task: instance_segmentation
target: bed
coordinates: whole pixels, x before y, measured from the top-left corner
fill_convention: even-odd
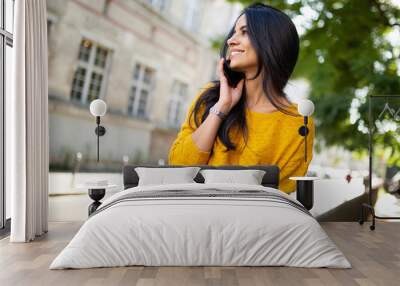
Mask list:
[[[138,265],[151,266],[271,266],[351,268],[351,264],[328,236],[315,219],[298,201],[279,190],[279,167],[270,165],[244,166],[199,166],[202,170],[215,168],[223,170],[232,169],[240,170],[253,169],[265,170],[261,185],[206,183],[199,172],[194,179],[194,183],[142,186],[138,185],[139,178],[134,165],[128,165],[123,168],[124,190],[108,198],[82,226],[75,236],[50,265],[50,269],[112,267]],[[174,168],[183,167],[167,165],[163,167]],[[149,168],[161,166],[144,166]]]

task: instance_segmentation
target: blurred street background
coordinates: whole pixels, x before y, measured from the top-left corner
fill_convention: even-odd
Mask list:
[[[80,212],[70,212],[71,207],[79,205],[79,194],[86,191],[75,188],[77,184],[94,177],[105,177],[119,186],[114,191],[122,189],[121,169],[125,164],[167,164],[168,151],[180,128],[192,99],[208,81],[217,79],[216,68],[221,42],[244,6],[257,1],[185,0],[47,0],[48,17],[50,160],[50,220],[77,219],[81,217],[69,217]],[[285,90],[293,102],[306,97],[315,103],[316,138],[313,158],[309,170],[309,175],[316,175],[324,179],[316,183],[316,200],[314,214],[322,214],[339,208],[329,219],[353,219],[359,211],[359,203],[366,200],[363,178],[368,175],[368,95],[400,95],[400,0],[272,0],[263,2],[283,10],[292,18],[301,37],[300,57],[293,76]],[[399,123],[400,119],[400,98],[374,99],[372,110],[374,128],[373,145],[374,198],[378,214],[399,215],[400,149]],[[89,112],[89,103],[98,97],[107,102],[108,111],[101,121],[107,132],[100,140],[100,164],[96,160],[95,118]],[[90,202],[80,200],[83,207]],[[87,213],[79,207],[83,217]]]

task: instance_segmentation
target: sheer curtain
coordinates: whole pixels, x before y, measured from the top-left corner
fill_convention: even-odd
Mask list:
[[[28,242],[48,231],[48,99],[47,42],[47,29],[46,0],[19,0],[15,2],[14,35],[14,45],[13,54],[14,58],[13,91],[6,99],[6,187],[10,188],[11,194],[11,231],[10,242]]]

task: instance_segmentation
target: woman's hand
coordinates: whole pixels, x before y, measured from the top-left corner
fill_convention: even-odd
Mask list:
[[[244,83],[244,78],[239,82],[235,88],[228,85],[228,81],[224,73],[223,68],[224,59],[222,57],[219,62],[218,70],[220,81],[220,94],[218,102],[217,101],[216,106],[218,106],[219,110],[226,114],[228,114],[232,108],[236,105],[242,95],[242,91]]]

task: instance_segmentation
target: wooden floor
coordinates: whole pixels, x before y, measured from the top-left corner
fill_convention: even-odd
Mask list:
[[[400,285],[400,223],[379,221],[375,231],[369,231],[369,224],[360,225],[355,222],[334,222],[322,223],[323,227],[353,265],[353,269],[314,269],[283,267],[130,267],[77,270],[48,270],[49,264],[73,236],[80,227],[80,223],[51,223],[49,233],[43,237],[31,243],[23,244],[10,244],[7,238],[0,241],[0,285],[4,286],[31,285],[66,285],[70,286],[81,285],[165,285],[169,286],[188,285],[253,285],[257,286],[266,285],[380,285],[385,286]]]

